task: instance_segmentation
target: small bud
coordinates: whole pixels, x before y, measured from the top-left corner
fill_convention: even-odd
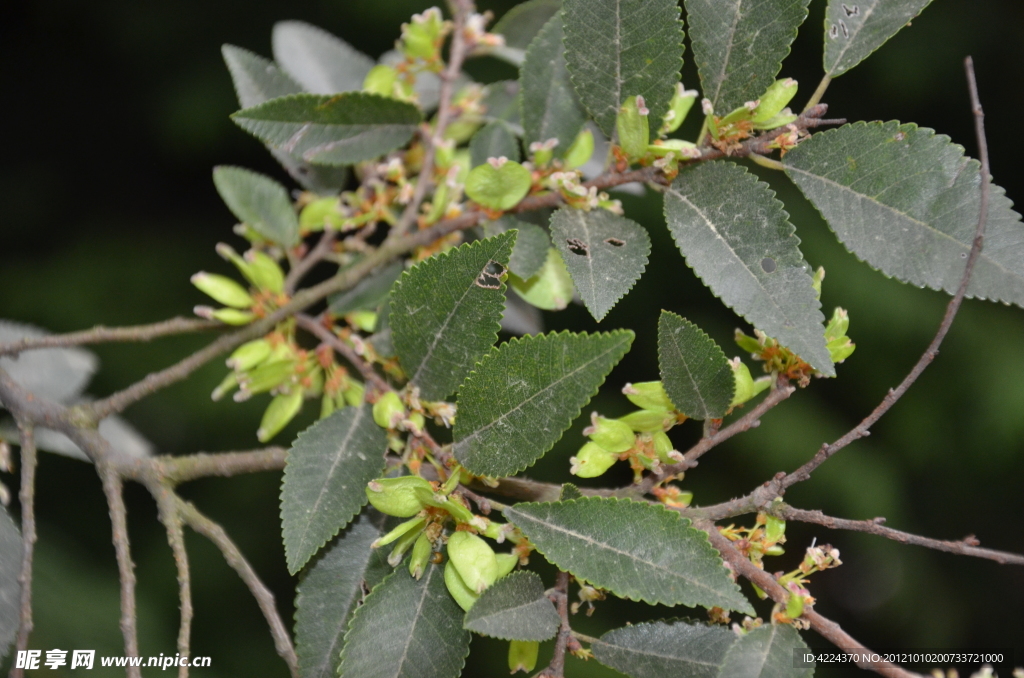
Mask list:
[[[321,408],[319,418],[324,419],[328,417],[335,412],[337,408],[335,398],[328,394],[324,393],[321,400]]]
[[[449,592],[457,603],[465,611],[469,611],[480,595],[471,590],[462,579],[457,570],[449,559],[445,566],[444,573],[444,581]]]
[[[619,145],[630,159],[639,159],[645,155],[650,138],[647,110],[644,104],[643,97],[628,97],[620,108],[616,122],[616,128]]]
[[[262,251],[251,249],[245,253],[244,258],[249,265],[252,273],[251,282],[260,289],[276,293],[282,292],[284,287],[284,273],[276,261],[271,257]]]
[[[402,522],[385,535],[377,539],[371,544],[371,548],[376,549],[394,542],[408,534],[412,533],[415,534],[426,525],[426,519],[422,517],[418,517]]]
[[[712,103],[709,99],[703,98],[701,102],[702,111],[705,116],[709,116],[713,115],[714,111]]]
[[[778,545],[774,545],[769,547],[764,550],[764,554],[768,556],[779,556],[784,555],[785,549]]]
[[[388,515],[407,518],[415,515],[423,509],[422,492],[433,494],[433,489],[428,481],[418,476],[404,476],[396,478],[383,478],[373,481],[367,485],[366,494],[371,504],[378,510]]]
[[[665,391],[661,381],[649,381],[651,382],[627,383],[622,392],[636,406],[646,410],[659,411],[671,411],[676,408]]]
[[[591,415],[592,425],[583,430],[583,434],[590,437],[591,441],[609,452],[617,454],[631,449],[635,443],[635,436],[629,425],[617,420],[610,419],[600,416],[596,412]]]
[[[564,169],[569,170],[575,169],[584,165],[590,160],[594,152],[594,137],[592,131],[584,127],[576,137],[565,153],[562,160],[562,165]]]
[[[295,368],[295,362],[288,360],[279,360],[271,362],[266,362],[239,377],[239,382],[242,389],[250,395],[270,391],[290,380],[294,374]]]
[[[270,342],[265,339],[257,339],[241,345],[233,352],[226,362],[227,366],[233,370],[243,372],[252,369],[264,361],[271,355],[272,349]]]
[[[425,532],[421,532],[412,548],[409,564],[409,569],[410,575],[419,580],[424,572],[426,567],[429,563],[432,555],[432,544]]]
[[[597,477],[605,473],[618,459],[618,454],[610,452],[593,442],[589,442],[582,446],[575,456],[570,458],[571,466],[570,472],[574,475],[583,478]]]
[[[794,582],[788,587],[791,591],[789,598],[786,605],[786,615],[791,619],[796,619],[802,615],[804,607],[804,597],[801,593],[792,590],[793,588],[802,588],[798,586],[793,586]]]
[[[388,391],[381,396],[373,406],[373,416],[374,420],[380,428],[391,429],[396,428],[398,423],[406,416],[405,408],[398,394],[393,391]]]
[[[629,414],[619,418],[620,421],[629,425],[632,430],[639,433],[652,433],[658,431],[666,431],[672,427],[677,421],[676,417],[673,413],[662,410],[648,410],[644,409]]]
[[[391,567],[396,567],[402,560],[407,552],[419,541],[419,537],[425,536],[423,532],[425,522],[418,527],[410,530],[397,539],[393,548],[387,559],[388,563]]]
[[[791,78],[777,80],[771,84],[761,97],[752,119],[756,123],[763,123],[777,116],[789,103],[797,93],[798,85],[797,81]]]
[[[531,143],[529,149],[532,154],[532,161],[535,167],[544,167],[548,166],[553,158],[553,150],[558,144],[558,140],[553,138],[543,142],[535,142]]]
[[[669,106],[669,110],[666,114],[664,120],[661,130],[661,134],[668,134],[677,130],[685,120],[698,94],[696,90],[686,90],[681,82],[677,83],[675,92]]]
[[[435,7],[431,7],[420,14],[413,15],[411,23],[402,24],[402,31],[401,40],[399,44],[401,52],[406,56],[413,59],[421,59],[429,61],[437,58],[441,40],[446,32],[446,28],[439,9]]]
[[[198,316],[207,319],[217,320],[225,324],[238,326],[247,324],[256,319],[255,314],[250,311],[246,311],[230,308],[213,309],[212,307],[204,306],[194,306],[193,312]]]
[[[524,641],[512,640],[510,642],[508,656],[508,665],[511,673],[515,673],[519,671],[528,672],[533,671],[536,666],[539,652],[539,642],[535,641]]]
[[[737,329],[734,336],[734,340],[741,350],[750,354],[759,356],[764,348],[756,338],[745,334],[741,330]]]
[[[393,67],[383,64],[379,64],[370,69],[365,78],[363,85],[363,91],[368,93],[381,95],[387,97],[393,97],[396,83],[398,77],[398,73]]]
[[[368,333],[373,332],[376,327],[378,318],[378,314],[374,311],[363,310],[359,311],[355,311],[345,315],[345,319],[349,324],[358,329]]]
[[[313,200],[303,207],[299,219],[300,230],[304,233],[308,232],[321,231],[326,227],[336,230],[341,230],[346,216],[342,212],[338,197],[327,197]]]
[[[252,298],[244,288],[233,280],[224,276],[203,272],[199,272],[192,276],[191,281],[194,286],[218,302],[227,306],[242,309],[250,308],[254,302]]]
[[[260,442],[267,442],[283,429],[298,413],[301,409],[303,398],[302,389],[296,388],[289,393],[277,395],[268,406],[264,413],[256,436]]]
[[[679,139],[666,139],[657,144],[650,144],[647,149],[649,154],[660,158],[672,154],[682,157],[699,157],[701,153],[694,143]]]
[[[772,545],[784,541],[784,537],[786,528],[786,521],[774,517],[770,515],[766,515],[765,532],[765,542]]]
[[[667,464],[673,464],[680,460],[676,458],[680,456],[678,452],[674,448],[672,442],[664,431],[656,431],[651,434],[654,450],[661,462]],[[677,453],[674,455],[670,454],[673,452]]]
[[[447,548],[450,561],[457,570],[462,580],[471,591],[480,594],[497,579],[498,567],[495,553],[487,543],[480,537],[465,531],[457,531],[449,537]]]
[[[518,556],[512,553],[499,553],[495,555],[498,567],[496,580],[499,580],[511,573],[515,568],[519,561]]]
[[[232,372],[227,375],[224,379],[214,390],[211,395],[211,399],[214,401],[219,401],[225,395],[235,388],[238,384],[236,374]]]

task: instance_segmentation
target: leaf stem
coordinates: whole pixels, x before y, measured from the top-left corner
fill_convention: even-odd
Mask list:
[[[829,85],[832,79],[830,74],[826,73],[822,79],[803,110],[804,114],[813,107],[819,104]]]

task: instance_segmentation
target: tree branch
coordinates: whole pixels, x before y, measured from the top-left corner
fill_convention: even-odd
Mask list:
[[[779,507],[772,506],[771,513],[779,518],[821,525],[829,529],[858,531],[880,536],[906,544],[910,544],[946,552],[992,560],[1001,564],[1009,564],[1024,565],[1024,555],[1017,554],[979,547],[980,542],[972,535],[958,541],[939,540],[920,536],[883,526],[885,519],[880,517],[870,520],[853,520],[830,517],[819,511],[804,510],[785,505]]]
[[[181,483],[212,476],[229,477],[245,473],[279,470],[284,468],[287,457],[288,449],[281,447],[269,447],[261,450],[241,452],[203,453],[174,457],[166,456],[153,458],[151,462],[157,475],[164,481],[173,486]]]
[[[699,521],[695,526],[708,532],[711,543],[731,566],[733,570],[756,585],[765,592],[777,603],[785,605],[788,600],[790,593],[777,582],[775,577],[757,567],[733,547],[732,543],[720,534],[714,525],[706,521]],[[812,628],[839,649],[854,657],[871,654],[867,648],[848,634],[836,623],[815,612],[808,605],[801,616],[809,621]],[[889,662],[869,662],[862,660],[855,662],[861,668],[874,671],[887,678],[920,678],[920,676]]]
[[[27,338],[18,341],[0,345],[0,356],[11,354],[15,355],[24,351],[44,348],[65,347],[112,342],[143,342],[162,337],[178,334],[226,328],[222,323],[209,320],[177,317],[152,324],[110,328],[101,325],[88,330],[39,337]]]
[[[136,617],[135,584],[134,566],[131,557],[127,525],[127,513],[123,498],[123,487],[121,479],[116,470],[103,462],[98,462],[97,467],[107,501],[112,524],[112,539],[115,549],[119,572],[121,607],[120,627],[124,638],[126,657],[139,657]],[[138,667],[129,666],[126,670],[127,678],[141,678],[141,673]]]
[[[366,360],[362,359],[354,349],[346,344],[316,319],[304,314],[296,314],[295,318],[298,325],[311,333],[323,342],[339,353],[360,372],[366,382],[371,383],[379,393],[383,393],[392,389],[387,383]]]
[[[981,165],[980,172],[980,184],[979,215],[971,248],[959,287],[948,305],[935,337],[907,376],[896,388],[889,391],[878,406],[859,424],[833,443],[823,445],[813,458],[795,471],[779,481],[781,491],[799,482],[809,479],[814,470],[834,454],[856,440],[869,435],[869,430],[906,392],[938,354],[938,349],[948,332],[966,294],[973,270],[982,250],[989,204],[990,168],[984,124],[984,115],[979,97],[972,59],[968,57],[965,63]]]
[[[293,678],[298,678],[298,663],[292,641],[285,625],[276,607],[276,603],[272,594],[263,583],[252,567],[221,526],[204,515],[192,504],[174,494],[174,499],[178,514],[192,529],[210,539],[221,551],[228,564],[237,572],[256,600],[268,623],[277,652],[285,661]]]
[[[570,577],[569,572],[559,571],[556,577],[556,583],[552,597],[555,603],[561,622],[556,638],[553,656],[548,666],[537,674],[535,678],[563,678],[564,674],[565,656],[572,633],[569,620],[568,592]]]
[[[150,483],[147,486],[157,503],[159,518],[166,528],[168,539],[176,565],[180,607],[180,622],[177,643],[177,653],[183,657],[190,657],[190,636],[193,613],[189,562],[184,540],[182,520],[178,514],[173,492],[169,486]],[[188,665],[181,665],[178,672],[179,678],[188,678]]]
[[[315,247],[291,267],[285,279],[284,288],[286,294],[292,295],[300,282],[324,257],[330,253],[336,238],[336,232],[326,227],[323,234]]]
[[[34,508],[37,461],[37,451],[35,443],[34,430],[31,424],[19,424],[20,438],[21,485],[19,492],[19,499],[21,510],[21,524],[23,551],[21,571],[19,577],[21,589],[20,623],[15,647],[16,651],[26,650],[29,636],[34,627],[32,604],[33,568],[34,545],[37,539]],[[12,669],[11,678],[20,678],[23,674],[23,669]]]

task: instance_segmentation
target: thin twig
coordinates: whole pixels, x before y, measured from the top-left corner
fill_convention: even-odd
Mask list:
[[[245,473],[279,470],[284,469],[288,450],[281,447],[269,447],[261,450],[242,452],[204,453],[173,457],[156,457],[152,461],[158,476],[172,486],[185,482],[212,476],[229,477]]]
[[[887,678],[919,678],[919,675],[908,671],[894,664],[884,661],[874,662],[866,661],[860,657],[877,656],[843,630],[839,625],[815,612],[810,607],[806,607],[802,615],[814,630],[842,651],[857,659],[856,664],[861,668],[874,671]],[[733,570],[756,585],[765,592],[777,603],[785,605],[788,600],[790,593],[777,582],[774,576],[758,568],[737,550],[728,539],[722,536],[714,525],[703,520],[694,525],[708,532],[711,543],[731,566]]]
[[[112,540],[114,545],[119,572],[121,608],[120,626],[124,640],[126,657],[139,657],[136,614],[135,585],[136,581],[130,548],[127,526],[127,513],[124,501],[122,480],[115,470],[104,463],[98,463],[97,467],[107,501],[112,525]],[[139,667],[128,666],[125,674],[130,678],[142,678]]]
[[[313,334],[324,343],[339,353],[351,364],[356,368],[367,382],[371,383],[378,392],[383,393],[392,389],[383,378],[373,368],[369,363],[360,356],[357,352],[329,330],[315,318],[304,314],[296,314],[295,318],[298,325]]]
[[[986,137],[984,127],[984,115],[978,93],[972,60],[969,56],[965,61],[965,66],[975,122],[975,128],[981,165],[980,172],[980,195],[979,215],[972,245],[958,289],[948,305],[935,337],[908,375],[896,388],[889,391],[878,406],[859,424],[833,443],[823,445],[812,459],[780,481],[782,491],[801,481],[809,479],[813,471],[838,451],[856,440],[869,435],[869,429],[876,422],[903,396],[924,370],[937,356],[939,347],[948,332],[966,294],[975,264],[981,253],[988,213],[990,170]]]
[[[97,326],[92,329],[40,337],[26,338],[18,341],[0,345],[0,355],[17,354],[23,351],[44,348],[65,347],[112,342],[145,342],[156,338],[178,334],[226,328],[222,323],[204,319],[176,317],[168,320],[146,325],[108,328],[104,326]]]
[[[173,492],[169,486],[151,483],[147,486],[157,503],[159,520],[164,524],[176,567],[179,591],[180,613],[180,622],[177,643],[177,653],[183,657],[190,657],[190,637],[193,611],[189,562],[184,540],[182,520],[178,514]],[[186,663],[179,667],[178,678],[188,678],[189,668]]]
[[[32,605],[33,565],[34,546],[37,539],[34,508],[37,461],[37,453],[33,425],[19,423],[20,439],[21,485],[19,492],[23,552],[21,570],[19,576],[21,587],[20,621],[15,650],[20,651],[26,650],[29,636],[34,627]],[[11,677],[20,678],[23,674],[23,669],[12,669]]]
[[[870,520],[851,520],[828,516],[819,511],[797,509],[789,506],[773,507],[771,511],[777,518],[821,525],[829,529],[857,531],[883,537],[907,544],[915,545],[946,552],[992,560],[1001,564],[1009,564],[1024,565],[1024,555],[1017,554],[979,547],[977,538],[972,535],[958,541],[939,540],[920,536],[886,527],[884,518],[877,518]]]
[[[308,273],[330,253],[336,238],[336,232],[332,229],[325,229],[316,246],[290,268],[284,283],[285,294],[292,295],[300,282]]]
[[[192,529],[210,539],[221,551],[227,563],[237,572],[256,600],[267,621],[277,652],[285,661],[293,678],[299,678],[297,657],[288,631],[277,609],[273,595],[264,584],[238,548],[221,526],[203,514],[192,504],[175,495],[174,498],[178,514]]]
[[[804,112],[819,104],[832,79],[831,74],[826,73],[815,90],[805,107]]]
[[[556,584],[553,595],[554,600],[561,621],[559,630],[557,634],[553,657],[547,667],[537,674],[534,678],[563,678],[564,674],[565,657],[569,640],[572,636],[572,631],[569,620],[568,590],[570,578],[569,572],[559,571],[556,577]]]

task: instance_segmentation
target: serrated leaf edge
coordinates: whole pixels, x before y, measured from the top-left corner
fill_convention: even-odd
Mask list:
[[[659,334],[660,336],[661,322],[661,318],[669,315],[681,320],[694,329],[704,338],[708,340],[715,349],[720,353],[723,360],[728,361],[728,358],[719,344],[697,325],[688,319],[678,314],[663,309],[659,318]],[[658,347],[659,369],[660,374],[663,353],[661,341],[659,336]],[[690,382],[695,385],[695,381],[693,380],[688,361],[683,360]],[[733,380],[732,392],[730,402],[735,396],[736,384]],[[701,395],[701,402],[704,403],[704,399]],[[673,402],[680,412],[678,405]],[[664,379],[664,374],[659,375]],[[705,412],[709,409],[705,406]],[[699,390],[697,389],[699,396]]]
[[[539,575],[532,571],[528,570],[521,570],[510,573],[502,581],[514,578],[523,578],[523,576],[530,576],[535,577],[540,581],[543,589],[543,583]],[[465,620],[462,628],[482,636],[510,641],[515,640],[521,640],[521,639],[497,635],[486,634],[482,632],[466,626]],[[524,605],[513,608],[505,608],[503,612],[510,610],[516,610],[531,606],[539,599],[535,599]],[[557,629],[547,638],[538,640],[537,642],[543,642],[557,635]],[[541,599],[547,600],[545,597]],[[490,617],[482,617],[485,619]]]

